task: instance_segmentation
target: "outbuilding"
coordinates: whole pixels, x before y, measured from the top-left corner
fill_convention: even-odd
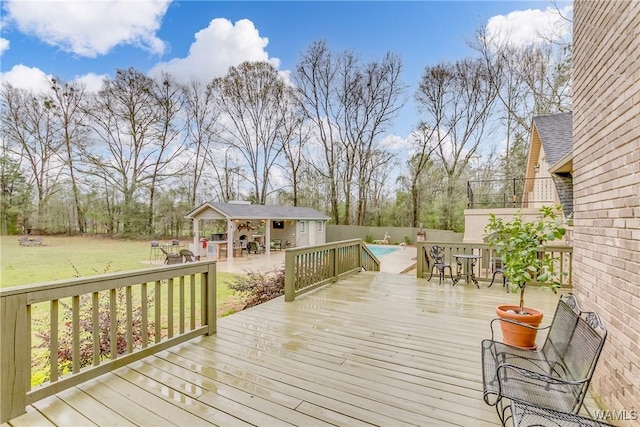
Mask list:
[[[189,212],[185,217],[193,220],[193,250],[196,255],[231,259],[235,256],[241,256],[248,248],[249,241],[256,243],[251,247],[258,247],[268,254],[271,250],[314,245],[326,243],[326,222],[330,220],[328,216],[312,208],[283,206],[255,205],[249,202],[236,201],[228,203],[206,202]]]

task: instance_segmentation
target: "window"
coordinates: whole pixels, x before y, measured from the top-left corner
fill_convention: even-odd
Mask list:
[[[273,221],[273,229],[284,229],[284,221]]]
[[[305,232],[305,223],[304,221],[300,221],[299,224],[300,224],[299,227],[300,232],[303,233]]]
[[[318,232],[323,232],[323,221],[318,221]]]

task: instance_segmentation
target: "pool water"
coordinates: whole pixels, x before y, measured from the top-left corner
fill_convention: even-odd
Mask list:
[[[399,248],[395,246],[389,246],[371,245],[367,245],[368,249],[378,258],[380,257],[396,251]]]

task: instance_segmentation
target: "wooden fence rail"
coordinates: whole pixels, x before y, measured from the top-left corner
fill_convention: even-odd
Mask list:
[[[359,272],[363,269],[371,271],[380,271],[380,262],[368,248],[361,239],[353,239],[320,245],[299,248],[287,249],[285,255],[285,301],[294,301],[296,296],[309,291],[330,282],[334,282],[342,277]]]
[[[24,413],[27,405],[65,389],[200,335],[216,333],[216,265],[214,260],[161,267],[1,289],[0,296],[0,424]],[[32,387],[32,363],[35,351],[32,347],[34,336],[37,341],[49,342],[44,358],[50,366],[47,372],[48,382]]]
[[[417,242],[417,278],[428,278],[433,264],[428,253],[431,246],[437,245],[445,248],[445,261],[452,266],[453,274],[456,274],[457,265],[455,259],[454,254],[472,254],[482,256],[473,269],[478,282],[490,282],[493,275],[491,259],[496,256],[494,251],[488,244],[472,243],[433,241]],[[554,259],[554,268],[561,272],[560,279],[562,287],[572,287],[572,274],[573,250],[572,246],[562,245],[549,245],[539,249],[540,252],[550,253]],[[501,275],[496,280],[502,281]]]

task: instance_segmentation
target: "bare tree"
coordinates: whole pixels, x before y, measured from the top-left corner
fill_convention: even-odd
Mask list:
[[[140,230],[146,221],[137,216],[135,195],[148,177],[148,169],[155,166],[152,156],[155,150],[154,127],[157,122],[157,110],[154,106],[153,92],[153,80],[135,69],[131,68],[126,70],[117,70],[115,80],[105,79],[102,88],[87,111],[91,117],[91,126],[99,144],[93,152],[87,156],[94,169],[91,173],[104,179],[107,188],[112,187],[118,189],[123,197],[123,230],[126,235]]]
[[[218,124],[220,114],[213,99],[212,91],[197,80],[192,80],[184,87],[186,107],[187,126],[186,130],[188,138],[189,148],[192,152],[192,156],[185,167],[191,170],[191,180],[189,202],[195,207],[197,191],[205,169],[205,165],[208,158],[214,159],[209,166],[217,167],[218,161],[218,156],[212,156],[211,151],[214,147],[214,142],[219,133]]]
[[[56,184],[63,168],[54,161],[61,148],[61,142],[58,137],[57,122],[45,96],[21,89],[15,88],[8,84],[3,84],[0,94],[2,136],[7,139],[7,149],[25,163],[29,170],[28,183],[36,188],[37,196],[37,215],[35,227],[42,228],[46,226],[45,221],[47,201],[60,188]]]
[[[384,156],[375,168],[372,168],[368,184],[369,189],[367,195],[367,200],[365,224],[378,226],[389,225],[384,220],[382,215],[384,206],[390,199],[390,194],[393,187],[389,184],[394,171],[398,164],[389,153],[383,153]]]
[[[240,165],[241,161],[240,155],[231,145],[223,146],[216,145],[208,147],[207,154],[207,163],[208,169],[213,173],[208,173],[206,177],[213,177],[213,184],[211,189],[215,194],[215,199],[225,202],[232,200],[239,200],[241,197],[241,190],[240,185],[243,182],[252,180],[247,177],[243,169]]]
[[[47,106],[52,109],[59,123],[60,139],[65,149],[58,155],[67,167],[73,196],[78,231],[83,234],[86,230],[85,225],[84,211],[80,200],[81,194],[76,173],[76,165],[79,161],[79,155],[83,148],[84,142],[88,133],[86,111],[81,107],[85,100],[85,86],[76,82],[69,83],[53,77],[50,81],[51,87],[51,97],[47,99]]]
[[[433,129],[436,146],[435,154],[446,174],[447,182],[446,198],[451,202],[464,198],[455,191],[458,180],[471,159],[476,153],[481,142],[487,135],[487,127],[497,93],[495,86],[491,84],[489,74],[485,63],[479,60],[465,59],[452,64],[442,64],[426,68],[416,94],[416,98],[425,126]],[[452,229],[454,224],[454,213],[449,202],[444,207],[442,227],[446,229]]]
[[[438,145],[434,140],[435,129],[439,126],[434,127],[430,127],[422,123],[417,131],[413,132],[410,138],[410,142],[414,150],[409,160],[407,161],[409,174],[407,178],[411,197],[411,227],[417,227],[419,222],[420,192],[421,185],[424,179],[424,173],[428,166],[432,160],[432,156]]]
[[[322,212],[328,212],[331,208],[331,204],[327,197],[329,193],[330,184],[326,178],[307,158],[303,163],[300,170],[300,179],[298,183],[298,190],[297,192],[300,205],[314,208]],[[309,157],[321,154],[310,153]]]
[[[389,166],[393,164],[394,156],[390,152],[380,149],[376,149],[367,152],[366,156],[360,164],[358,178],[358,196],[357,225],[366,225],[368,216],[368,209],[370,200],[375,200],[379,205],[379,200],[373,198],[372,194],[380,194],[380,191],[376,192],[375,184],[379,181],[388,179],[388,174],[390,170]]]
[[[324,156],[324,167],[318,165],[315,169],[324,176],[329,186],[330,214],[332,221],[336,224],[340,223],[338,204],[339,200],[338,191],[339,162],[342,158],[342,152],[337,143],[335,116],[340,117],[340,104],[335,101],[334,94],[337,70],[336,61],[325,42],[315,41],[303,55],[297,67],[296,80],[308,116],[317,128],[317,137],[322,147]]]
[[[317,127],[318,138],[324,150],[324,164],[322,170],[330,184],[330,193],[332,220],[339,224],[338,201],[344,199],[345,212],[342,222],[348,225],[351,221],[351,203],[353,188],[357,189],[356,223],[364,222],[369,177],[373,166],[373,155],[382,151],[377,144],[379,135],[386,130],[402,105],[401,97],[405,88],[400,79],[403,61],[396,55],[388,52],[382,60],[363,65],[356,55],[350,52],[334,55],[323,42],[314,42],[304,54],[298,66],[296,78],[308,116]],[[342,188],[341,198],[338,192],[341,184]]]
[[[287,98],[287,106],[285,106],[285,113],[282,125],[279,131],[281,140],[283,145],[283,153],[286,164],[284,168],[285,172],[289,176],[293,206],[298,206],[299,202],[298,197],[298,189],[304,158],[304,149],[310,138],[310,130],[305,120],[305,115],[302,106],[297,98],[298,94],[293,88],[286,88],[291,93]]]
[[[491,83],[497,91],[500,119],[504,123],[506,134],[506,144],[502,170],[506,176],[524,175],[524,159],[518,158],[512,159],[512,148],[518,140],[528,140],[533,116],[571,111],[571,44],[565,41],[557,34],[550,38],[541,38],[539,42],[526,45],[517,45],[511,42],[505,37],[492,36],[486,25],[477,31],[476,40],[472,47],[479,52],[487,67]]]
[[[376,168],[380,168],[391,160],[391,156],[387,151],[380,147],[378,138],[389,126],[403,104],[402,96],[406,87],[400,79],[402,64],[400,57],[388,52],[381,61],[367,64],[355,79],[360,86],[357,91],[359,102],[359,108],[355,109],[348,123],[348,139],[355,141],[357,155],[356,160],[358,197],[357,202],[356,221],[357,225],[365,225],[366,209],[370,182]]]
[[[285,84],[274,67],[266,62],[245,62],[237,67],[231,67],[226,76],[214,79],[210,85],[220,109],[225,115],[225,141],[243,157],[250,174],[250,181],[253,187],[253,196],[258,203],[264,204],[268,195],[270,182],[270,172],[282,150],[282,146],[278,132],[283,120],[286,95]]]
[[[185,146],[180,139],[184,127],[183,122],[179,117],[183,110],[184,103],[183,90],[169,74],[163,72],[158,80],[153,82],[151,89],[153,103],[152,107],[157,112],[153,142],[153,148],[146,154],[149,161],[149,173],[147,178],[149,190],[148,225],[148,232],[152,233],[154,229],[154,202],[157,185],[168,177],[173,176],[179,172],[175,168],[170,170],[169,165],[176,159],[180,157],[185,150]]]

